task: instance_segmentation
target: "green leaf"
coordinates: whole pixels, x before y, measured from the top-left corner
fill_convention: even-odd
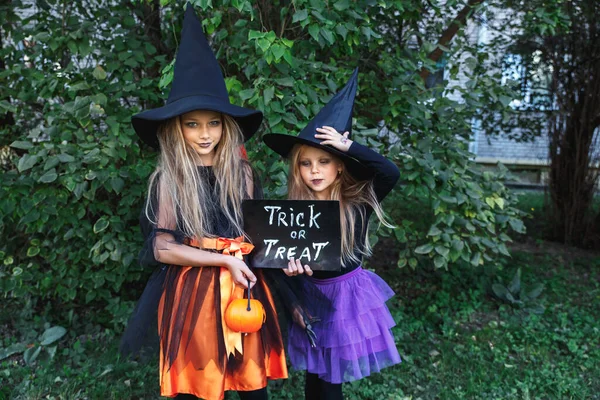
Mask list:
[[[285,47],[281,45],[277,44],[275,44],[271,46],[271,50],[273,54],[273,55],[277,61],[280,60],[286,51]]]
[[[422,178],[423,180],[426,184],[429,189],[433,190],[435,187],[435,179],[430,175],[424,175]]]
[[[292,23],[303,21],[308,18],[308,10],[304,9],[302,10],[300,10],[294,13],[292,21]]]
[[[31,142],[23,141],[15,141],[10,144],[10,147],[26,150],[33,148],[34,146]]]
[[[38,357],[40,353],[42,348],[39,346],[33,346],[35,347],[28,348],[24,353],[24,360],[27,365],[31,365]]]
[[[155,47],[151,44],[149,43],[145,43],[144,46],[146,51],[149,55],[153,55],[157,53],[157,51]],[[103,79],[105,78],[100,78]]]
[[[414,251],[415,253],[420,254],[429,254],[433,249],[433,245],[429,243],[417,247]]]
[[[509,257],[511,256],[509,251],[504,243],[500,243],[497,247],[498,251],[502,254]]]
[[[394,230],[394,235],[396,239],[399,243],[405,243],[407,242],[406,233],[405,229],[401,227]]]
[[[434,226],[431,226],[428,232],[427,236],[439,236],[442,232],[437,226],[433,225]]]
[[[43,347],[51,344],[59,340],[66,334],[67,330],[60,326],[54,326],[44,331],[44,332],[40,338],[40,343]]]
[[[0,100],[0,110],[3,110],[4,113],[13,113],[17,111],[17,108],[6,100]]]
[[[313,24],[309,26],[309,33],[315,41],[319,42],[319,35],[320,29],[319,25],[315,24]]]
[[[86,82],[78,82],[78,83],[70,85],[69,89],[74,92],[82,90],[85,90],[90,89],[90,85]]]
[[[407,265],[408,261],[406,258],[400,258],[397,263],[397,267],[399,268],[403,268]]]
[[[444,195],[440,195],[439,198],[443,201],[447,203],[453,204],[457,203],[457,201],[456,197]]]
[[[39,254],[40,250],[40,248],[39,247],[31,246],[33,247],[29,247],[27,251],[27,256],[29,257],[33,257]]]
[[[437,269],[441,268],[447,265],[445,258],[439,256],[435,256],[437,257],[434,257],[434,264]]]
[[[334,8],[338,11],[343,11],[349,8],[350,7],[350,3],[349,0],[339,0],[334,3]]]
[[[284,77],[286,78],[275,79],[275,81],[278,85],[288,87],[293,87],[294,85],[294,79],[291,77]]]
[[[519,233],[525,233],[525,228],[523,223],[521,220],[514,218],[510,218],[509,221],[509,223],[513,230],[514,230]]]
[[[335,40],[333,35],[331,31],[327,29],[324,28],[320,30],[320,32],[329,44],[332,45],[335,43]]]
[[[17,167],[17,168],[19,172],[23,172],[27,170],[32,168],[39,160],[39,156],[35,155],[24,154],[19,160]]]
[[[409,258],[408,262],[410,267],[414,269],[416,268],[418,264],[418,260],[415,258]]]
[[[239,92],[239,95],[242,101],[244,101],[250,99],[255,93],[255,89],[247,89]]]
[[[75,161],[75,158],[69,154],[63,153],[57,156],[60,162],[67,163],[69,163]]]
[[[435,247],[435,251],[439,254],[445,258],[447,257],[450,251],[450,249],[442,245],[436,245]]]
[[[97,65],[94,70],[92,74],[95,79],[102,80],[106,79],[107,75],[106,71],[99,65]]]
[[[49,183],[54,182],[57,178],[58,176],[56,172],[55,168],[53,168],[49,170],[38,179],[38,182],[43,183]]]
[[[107,96],[101,93],[99,93],[90,97],[95,104],[104,105],[102,106],[106,105],[106,104],[108,100]]]
[[[502,300],[507,300],[508,291],[506,287],[498,283],[496,283],[492,285],[492,290],[497,297]]]
[[[508,106],[512,100],[510,97],[504,95],[500,95],[499,98],[500,101],[504,107],[508,107]]]
[[[345,40],[347,36],[348,31],[346,27],[344,25],[340,24],[338,24],[335,29],[336,29],[336,32]]]
[[[543,314],[545,310],[545,307],[541,304],[537,304],[535,305],[527,308],[528,311],[535,314]]]
[[[268,105],[270,103],[274,96],[274,90],[275,90],[274,86],[270,86],[263,91],[263,96],[265,104],[266,105]]]
[[[527,296],[531,299],[536,299],[541,294],[544,289],[544,285],[540,283],[536,283],[533,287],[527,294]]]
[[[101,217],[101,218],[97,220],[93,227],[93,231],[96,235],[97,234],[103,231],[109,226],[109,222],[106,217]]]
[[[116,178],[112,178],[110,181],[111,186],[116,193],[121,193],[122,190],[125,184],[124,180],[118,177]]]
[[[265,32],[254,30],[250,29],[248,33],[248,40],[253,40],[265,37]]]
[[[85,302],[88,303],[92,301],[96,298],[96,291],[92,290],[91,290],[86,293]]]
[[[511,282],[507,288],[510,293],[515,294],[519,293],[521,289],[521,268],[518,268]]]
[[[23,343],[15,343],[6,348],[0,349],[0,360],[5,359],[15,354],[21,353],[27,350],[27,346]]]
[[[57,346],[49,346],[51,347],[47,347],[46,350],[47,353],[49,358],[52,359],[53,359],[56,354],[57,348]]]
[[[257,46],[261,49],[264,54],[271,46],[271,42],[268,39],[264,38],[260,38],[256,40],[256,42]]]
[[[476,252],[473,256],[470,261],[471,265],[475,266],[479,266],[481,261],[481,254],[480,252]]]
[[[48,170],[48,169],[56,167],[59,163],[60,162],[57,156],[51,156],[46,159],[46,162],[44,166],[44,170]]]

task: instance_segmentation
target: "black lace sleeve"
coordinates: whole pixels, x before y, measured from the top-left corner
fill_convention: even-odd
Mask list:
[[[144,267],[155,268],[162,265],[155,257],[155,252],[156,238],[163,234],[168,234],[173,237],[173,242],[183,245],[185,237],[183,233],[176,228],[174,220],[168,225],[172,226],[160,226],[159,222],[159,215],[160,205],[158,199],[158,192],[156,183],[151,190],[150,197],[150,204],[148,208],[145,203],[140,215],[139,221],[141,233],[144,239],[144,244],[138,256],[139,263]]]

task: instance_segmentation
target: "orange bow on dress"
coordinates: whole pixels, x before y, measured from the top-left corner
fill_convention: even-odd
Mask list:
[[[218,237],[220,238],[205,238],[203,239],[200,247],[206,249],[215,249],[218,251],[222,251],[223,254],[228,255],[232,255],[239,259],[243,259],[243,255],[247,255],[253,250],[255,246],[250,243],[243,242],[243,235],[234,239],[226,238]]]
[[[227,325],[224,319],[225,311],[230,302],[235,299],[243,298],[243,289],[237,286],[233,280],[231,275],[227,268],[221,267],[220,274],[221,306],[221,319],[226,350],[228,356],[234,354],[234,349],[243,355],[242,340],[242,334],[231,330]],[[195,247],[204,249],[221,251],[225,255],[231,255],[239,259],[243,259],[243,255],[247,255],[256,247],[250,243],[243,242],[244,237],[241,236],[234,239],[221,237],[215,238],[203,238],[201,242],[194,238],[191,239],[189,245]]]

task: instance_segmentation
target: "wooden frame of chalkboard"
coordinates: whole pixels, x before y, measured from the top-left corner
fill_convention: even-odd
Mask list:
[[[248,259],[250,267],[259,268],[286,268],[289,258],[299,259],[303,264],[307,264],[314,270],[340,271],[341,267],[341,237],[339,201],[299,200],[244,200],[242,206],[244,221],[244,229],[255,247]]]

